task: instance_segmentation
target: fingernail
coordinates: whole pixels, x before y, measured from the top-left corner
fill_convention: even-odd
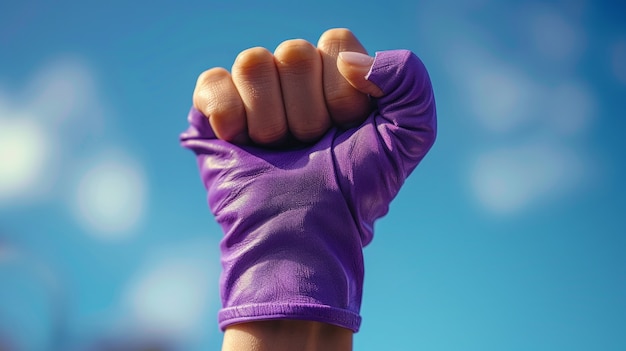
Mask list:
[[[359,53],[357,52],[345,51],[339,53],[339,59],[340,59],[347,64],[365,68],[365,67],[369,69],[374,62],[374,58],[365,54]]]

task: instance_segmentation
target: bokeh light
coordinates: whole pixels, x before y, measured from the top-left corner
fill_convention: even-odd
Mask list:
[[[215,297],[211,295],[210,285],[214,283],[216,275],[209,271],[211,267],[205,259],[185,259],[181,257],[162,261],[155,264],[141,275],[135,278],[128,292],[127,301],[129,308],[138,324],[149,331],[158,335],[168,335],[172,338],[177,339],[193,336],[203,331],[198,328],[211,300],[215,301]]]
[[[4,165],[0,169],[0,206],[6,206],[10,202],[35,197],[43,190],[41,185],[47,182],[47,172],[51,168],[55,155],[55,145],[45,132],[43,127],[35,120],[29,116],[17,116],[13,115],[10,119],[5,116],[0,117],[0,164]]]
[[[479,157],[475,162],[471,182],[475,194],[478,200],[486,209],[498,214],[507,214],[516,213],[525,209],[529,206],[544,203],[580,184],[585,180],[585,165],[574,152],[554,145],[536,143],[513,148],[502,148],[487,152]]]
[[[76,208],[78,219],[83,225],[88,233],[104,238],[117,239],[130,234],[136,227],[145,211],[146,201],[146,181],[144,176],[136,163],[132,163],[127,156],[112,151],[111,155],[104,156],[86,171],[78,183],[76,199]]]
[[[532,10],[529,11],[527,20],[530,37],[537,51],[541,56],[560,64],[575,62],[585,50],[587,38],[583,29],[578,23],[573,23],[575,19],[568,15],[565,11],[546,4],[531,5]]]

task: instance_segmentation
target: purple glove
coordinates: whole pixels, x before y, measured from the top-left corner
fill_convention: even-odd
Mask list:
[[[296,149],[276,150],[251,146],[239,146],[217,139],[204,115],[195,109],[191,110],[188,117],[191,127],[181,135],[182,145],[196,152],[202,179],[207,190],[210,208],[225,233],[221,245],[223,271],[220,284],[223,308],[219,313],[219,325],[223,329],[232,324],[259,320],[288,319],[319,321],[358,331],[361,322],[360,311],[364,271],[362,248],[372,240],[374,221],[387,213],[390,201],[395,197],[404,181],[425,155],[434,142],[436,131],[436,113],[431,83],[423,63],[408,50],[378,52],[368,79],[381,88],[385,95],[376,100],[377,108],[360,126],[349,130],[331,129],[315,144]]]

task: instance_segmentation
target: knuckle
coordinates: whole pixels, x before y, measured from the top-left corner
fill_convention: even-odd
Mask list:
[[[286,62],[302,60],[303,59],[310,59],[317,56],[317,52],[314,46],[305,40],[301,39],[294,39],[285,41],[279,45],[276,49],[274,53],[275,57],[280,61],[286,61]]]
[[[233,70],[242,70],[251,69],[270,64],[273,62],[273,54],[266,49],[262,47],[254,47],[243,51],[238,54],[233,65]]]
[[[193,96],[193,101],[195,107],[207,114],[221,119],[223,115],[238,114],[243,109],[241,101],[237,91],[233,88],[228,71],[222,68],[214,68],[204,72],[198,77],[198,81]]]
[[[340,43],[346,41],[354,40],[355,38],[354,34],[350,30],[346,28],[334,28],[325,31],[320,37],[318,42],[318,46],[324,47],[331,46],[334,44]]]
[[[289,40],[291,41],[284,42],[277,48],[274,55],[275,55],[277,66],[282,75],[284,73],[291,74],[307,74],[321,67],[321,56],[315,47],[309,43],[303,40]]]
[[[210,90],[213,85],[217,82],[230,78],[230,73],[223,68],[219,67],[215,67],[207,70],[203,72],[198,76],[194,92],[194,98],[198,94],[202,92],[206,92],[206,90]]]
[[[277,79],[276,66],[274,60],[274,55],[264,48],[258,47],[245,50],[238,55],[232,67],[232,74],[235,84],[239,88],[243,85],[251,84],[259,87],[264,84],[272,84]]]
[[[197,81],[197,85],[202,85],[212,81],[226,77],[229,75],[228,71],[223,68],[219,67],[214,67],[203,72],[198,76]]]
[[[320,40],[327,40],[331,39],[338,40],[351,38],[354,36],[353,34],[349,29],[345,28],[333,28],[327,30],[321,35]]]

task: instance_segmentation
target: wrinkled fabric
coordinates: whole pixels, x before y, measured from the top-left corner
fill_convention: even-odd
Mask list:
[[[425,68],[417,56],[406,50],[378,52],[368,78],[386,94],[375,101],[376,108],[360,126],[346,130],[332,128],[315,144],[280,150],[250,146],[239,146],[217,139],[206,117],[192,107],[188,117],[190,128],[181,135],[181,144],[195,152],[202,180],[208,192],[208,204],[224,233],[220,246],[223,271],[219,282],[223,307],[218,314],[221,329],[236,323],[274,319],[297,319],[323,322],[358,331],[361,322],[360,311],[364,273],[362,248],[372,240],[374,221],[387,213],[390,201],[395,197],[406,178],[423,158],[434,142],[436,131],[436,114],[432,87]]]

